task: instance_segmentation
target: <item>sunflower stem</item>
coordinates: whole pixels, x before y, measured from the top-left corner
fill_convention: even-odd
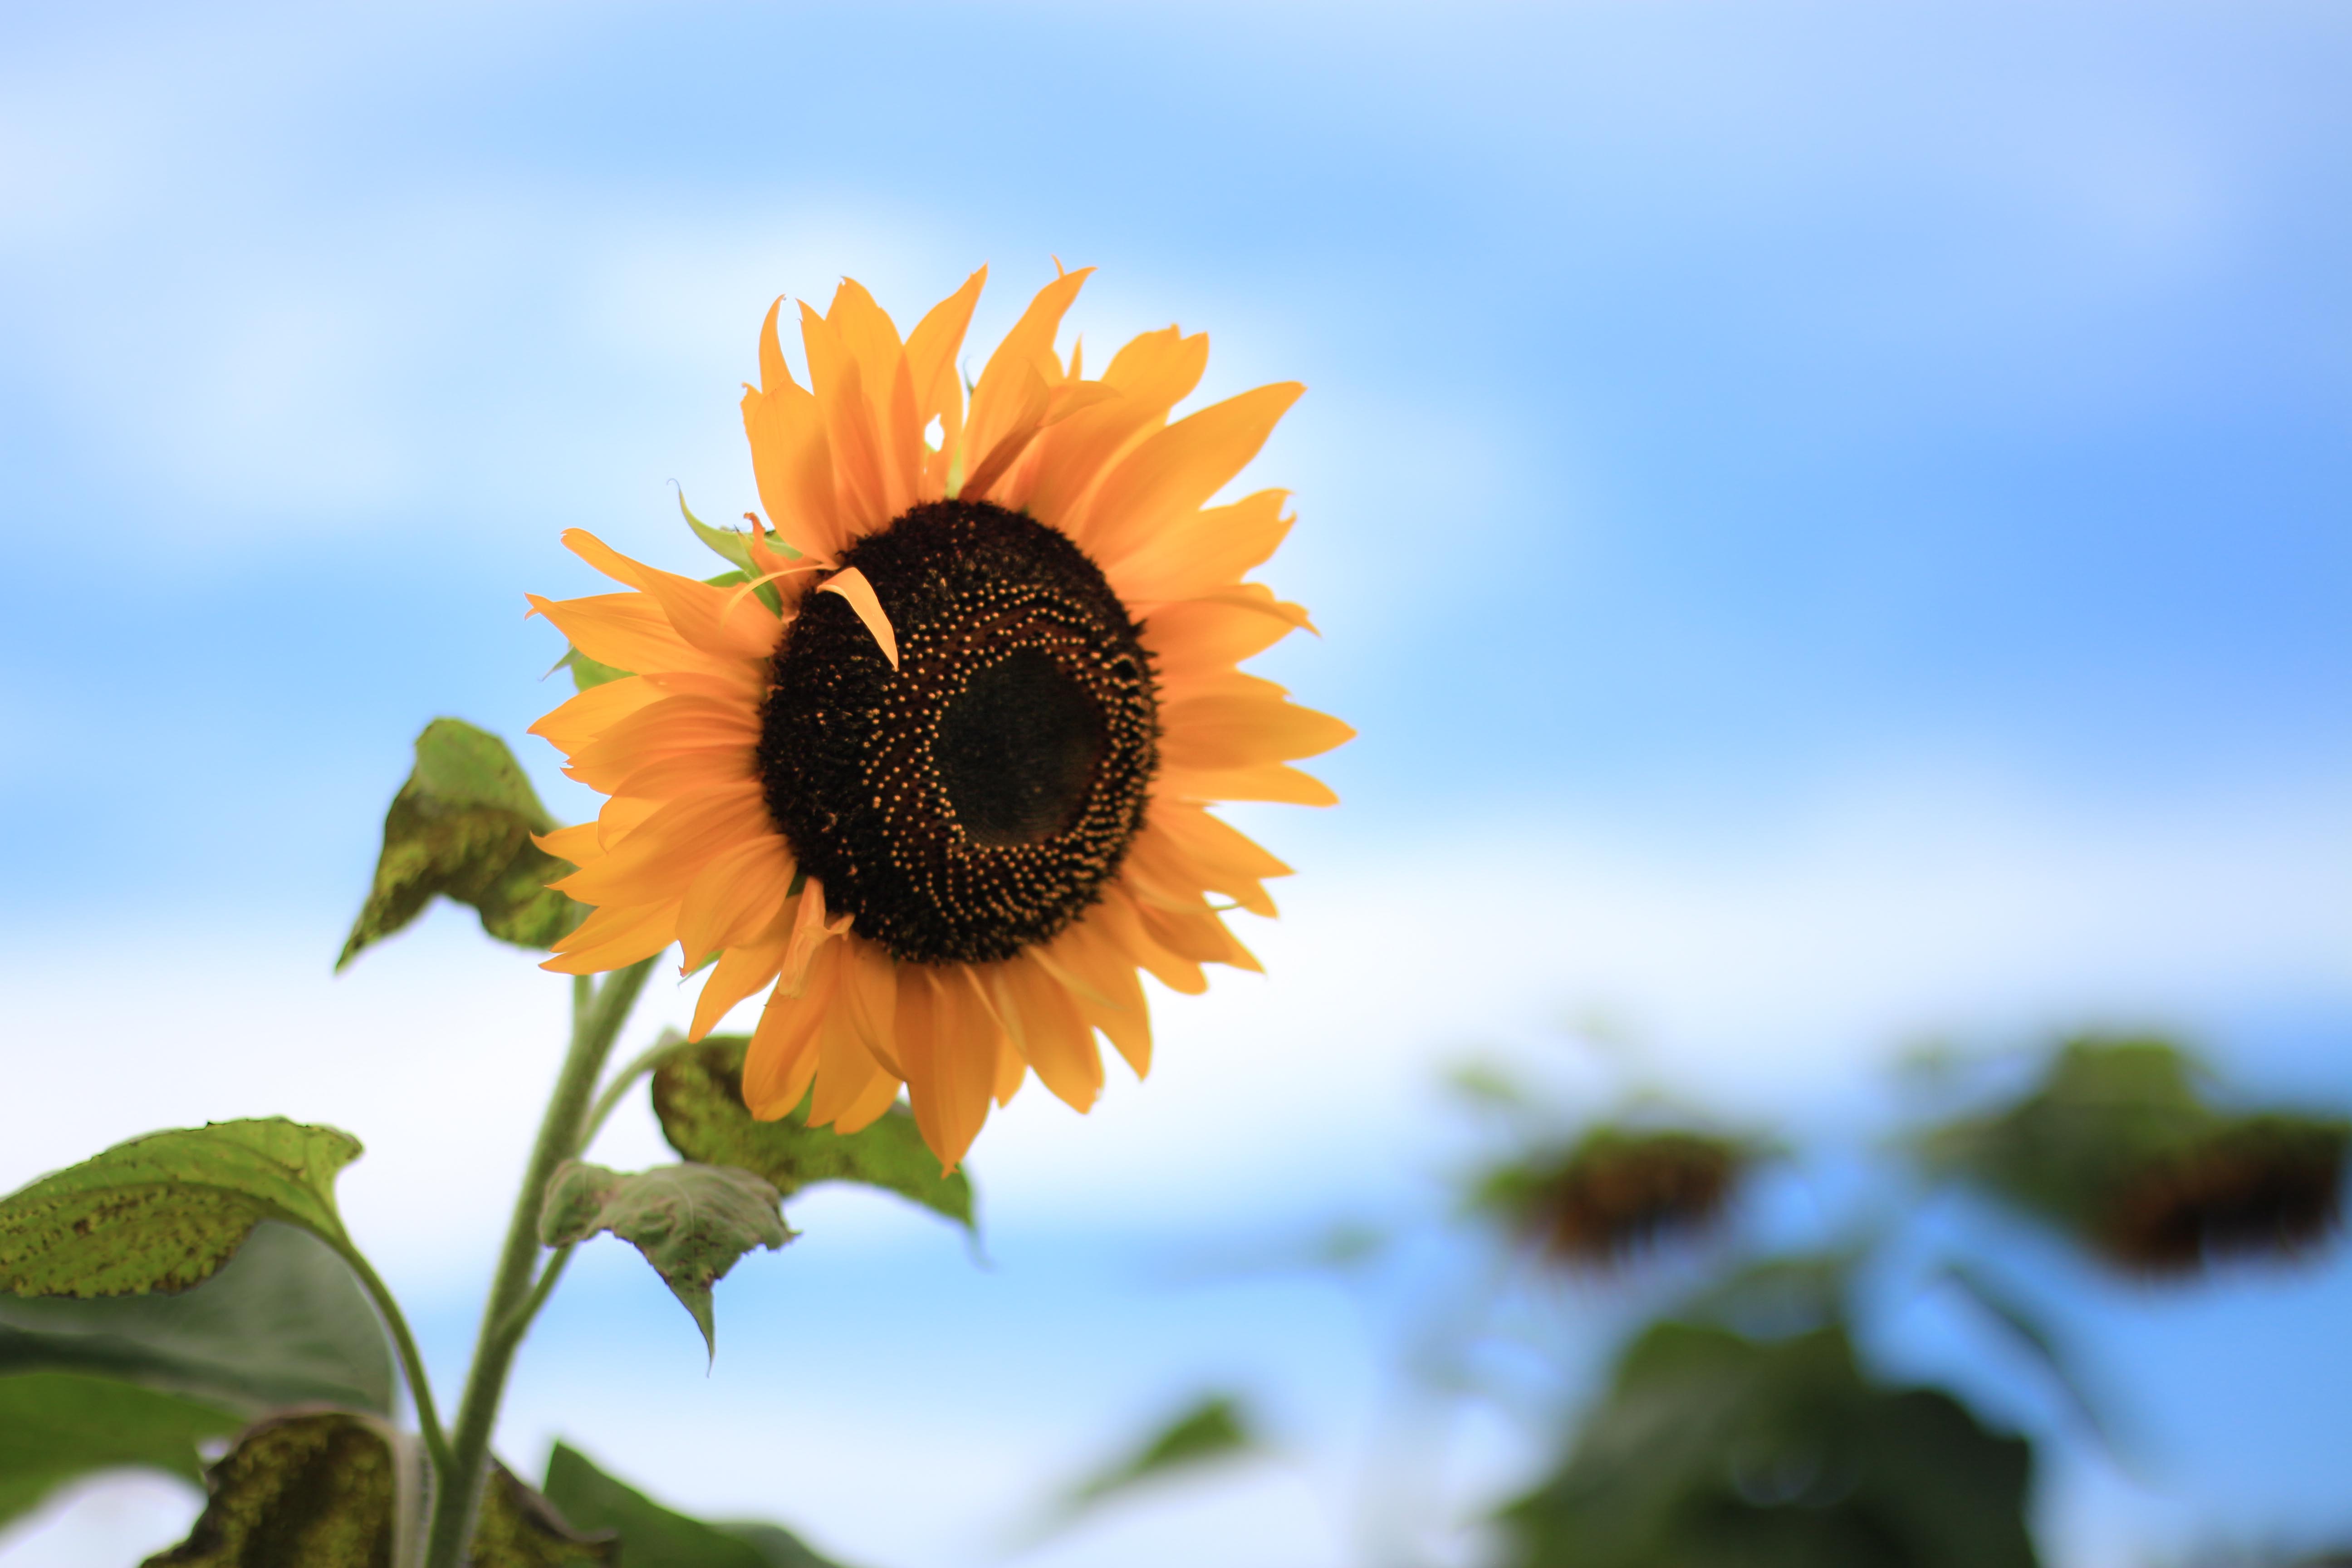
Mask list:
[[[692,1043],[676,1030],[666,1030],[657,1042],[615,1074],[588,1113],[579,1142],[581,1152],[592,1144],[604,1124],[630,1088],[674,1053]]]
[[[586,1111],[603,1067],[656,959],[651,958],[613,973],[599,986],[576,978],[572,1039],[525,1171],[449,1443],[449,1462],[436,1481],[426,1543],[426,1568],[463,1568],[483,1487],[498,1410],[515,1354],[547,1292],[534,1289],[534,1266],[542,1249],[539,1230],[545,1189],[557,1165],[580,1147]],[[561,1271],[552,1268],[538,1282],[551,1289]]]
[[[390,1289],[358,1248],[346,1239],[334,1245],[377,1309],[394,1340],[428,1458],[436,1469],[447,1469],[451,1459],[450,1447],[438,1416],[430,1385],[414,1335]]]

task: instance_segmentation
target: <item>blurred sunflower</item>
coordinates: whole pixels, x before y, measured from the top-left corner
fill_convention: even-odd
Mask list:
[[[1087,271],[1063,274],[1039,292],[966,395],[955,363],[986,269],[901,335],[864,289],[845,281],[825,314],[801,307],[810,387],[787,369],[772,308],[742,409],[766,521],[741,534],[696,528],[743,571],[710,584],[640,564],[574,529],[564,542],[629,592],[534,605],[590,659],[627,674],[588,688],[533,727],[568,755],[567,773],[610,796],[596,820],[548,836],[543,846],[580,868],[554,885],[594,910],[546,965],[572,974],[614,970],[681,943],[687,972],[712,964],[690,1030],[699,1039],[740,1000],[768,991],[741,1080],[749,1108],[772,1119],[810,1100],[809,1121],[855,1131],[907,1092],[926,1142],[950,1167],[1032,1068],[1057,1097],[1085,1111],[1103,1086],[1097,1030],[1142,1074],[1151,1041],[1139,970],[1181,993],[1205,990],[1204,963],[1259,967],[1220,919],[1225,908],[1275,913],[1262,881],[1288,868],[1206,808],[1219,800],[1333,804],[1328,788],[1286,763],[1338,746],[1353,731],[1235,667],[1308,620],[1245,574],[1272,553],[1290,526],[1281,489],[1205,505],[1254,456],[1302,387],[1265,385],[1170,422],[1206,366],[1207,338],[1170,329],[1136,337],[1093,379],[1053,343]]]

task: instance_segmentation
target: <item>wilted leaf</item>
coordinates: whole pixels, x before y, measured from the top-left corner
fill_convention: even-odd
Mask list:
[[[1776,1341],[1756,1341],[1716,1327],[1669,1322],[1652,1327],[1624,1352],[1602,1405],[1587,1415],[1559,1470],[1501,1516],[1510,1568],[1654,1568],[1661,1563],[1712,1568],[2032,1568],[2036,1559],[2023,1517],[2032,1458],[2023,1439],[1988,1434],[1961,1405],[1938,1391],[1884,1389],[1864,1377],[1843,1327],[1832,1326]]]
[[[762,1175],[786,1198],[810,1185],[831,1181],[856,1182],[896,1193],[974,1230],[972,1186],[961,1171],[942,1177],[938,1158],[926,1148],[910,1111],[898,1105],[856,1134],[807,1126],[807,1100],[783,1118],[762,1121],[752,1117],[740,1098],[741,1068],[748,1038],[740,1036],[711,1036],[698,1047],[671,1055],[655,1073],[652,1100],[671,1147],[690,1160],[735,1167]]]
[[[0,1202],[0,1289],[19,1295],[107,1296],[185,1289],[213,1276],[265,1218],[284,1221],[336,1242],[344,1236],[331,1190],[336,1173],[362,1152],[358,1141],[339,1131],[270,1117],[154,1133],[123,1142],[79,1164],[37,1180]]]
[[[370,893],[336,963],[341,970],[362,949],[408,925],[437,893],[477,909],[486,932],[517,945],[543,950],[579,923],[587,910],[545,886],[572,869],[530,841],[555,826],[503,740],[457,719],[435,719],[415,740],[415,766],[387,812],[382,850]]]
[[[1238,1402],[1227,1394],[1206,1395],[1160,1427],[1127,1456],[1068,1491],[1063,1511],[1066,1517],[1139,1486],[1256,1452],[1262,1447]]]
[[[353,1414],[318,1413],[280,1417],[249,1428],[235,1448],[205,1474],[209,1499],[185,1542],[147,1560],[146,1568],[392,1568],[397,1479],[395,1457],[379,1424]]]
[[[577,1161],[566,1161],[550,1180],[541,1215],[541,1239],[549,1246],[571,1245],[607,1229],[637,1247],[694,1319],[714,1354],[711,1286],[745,1253],[756,1247],[778,1248],[794,1237],[781,1217],[779,1193],[765,1179],[744,1170],[690,1163],[628,1174]]]
[[[559,1441],[551,1458],[543,1491],[576,1529],[615,1531],[623,1564],[651,1564],[660,1568],[840,1568],[839,1564],[814,1552],[792,1533],[773,1525],[706,1523],[667,1508],[601,1470],[576,1450]]]
[[[44,1371],[0,1377],[0,1525],[35,1508],[58,1486],[98,1470],[127,1466],[152,1468],[197,1482],[201,1476],[200,1441],[231,1435],[240,1424],[238,1416],[196,1401],[96,1376]]]
[[[251,1418],[286,1405],[324,1403],[390,1414],[395,1372],[392,1348],[368,1300],[342,1259],[325,1244],[296,1226],[264,1221],[209,1280],[183,1292],[85,1300],[0,1295],[0,1374],[43,1371],[87,1373],[199,1398]]]
[[[416,1470],[386,1426],[369,1416],[327,1410],[277,1417],[247,1429],[232,1451],[205,1472],[208,1504],[183,1544],[149,1559],[144,1568],[391,1568],[395,1560],[395,1521],[405,1516],[411,1529],[422,1529]],[[472,1568],[563,1568],[569,1564],[614,1563],[613,1542],[579,1536],[543,1500],[495,1463],[486,1481],[470,1555]]]

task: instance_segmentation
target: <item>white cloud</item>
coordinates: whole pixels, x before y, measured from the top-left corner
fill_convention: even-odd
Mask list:
[[[1996,806],[1980,796],[1884,795],[1837,803],[1771,849],[1664,855],[1522,821],[1390,846],[1318,837],[1325,859],[1283,889],[1286,919],[1247,931],[1271,975],[1222,974],[1208,997],[1158,1000],[1159,1065],[1143,1087],[1119,1074],[1092,1116],[1080,1119],[1033,1085],[983,1137],[977,1156],[996,1214],[1026,1228],[1105,1220],[1182,1227],[1211,1210],[1253,1212],[1272,1189],[1309,1208],[1365,1168],[1395,1169],[1426,1142],[1428,1090],[1440,1067],[1465,1046],[1488,1041],[1537,1064],[1558,1053],[1549,1026],[1570,1011],[1598,1006],[1635,1023],[1651,1042],[1646,1070],[1701,1099],[1767,1110],[1830,1091],[1926,1028],[2001,1029],[2116,1016],[2209,1022],[2277,1005],[2352,1006],[2352,949],[2338,893],[2352,868],[2352,821],[2319,791],[2132,820]],[[331,978],[331,938],[213,931],[201,924],[17,941],[0,973],[21,1049],[0,1175],[8,1186],[154,1126],[276,1111],[350,1127],[372,1150],[344,1180],[354,1226],[396,1275],[434,1294],[471,1288],[497,1238],[506,1184],[518,1168],[559,1050],[565,988],[446,910]],[[656,980],[630,1040],[686,1016],[692,994]],[[614,1160],[662,1158],[650,1121],[632,1112],[611,1133]]]

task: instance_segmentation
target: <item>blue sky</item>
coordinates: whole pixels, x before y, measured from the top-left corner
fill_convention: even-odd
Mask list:
[[[2326,5],[1550,5],[19,6],[0,26],[0,520],[20,590],[0,626],[3,980],[23,1028],[98,1029],[128,1064],[114,1095],[11,1131],[10,1182],[158,1122],[280,1109],[343,1118],[373,1144],[352,1199],[457,1349],[493,1218],[441,1234],[400,1196],[504,1184],[518,1111],[433,1108],[448,1073],[531,1100],[551,1065],[554,1003],[453,916],[325,982],[413,732],[441,711],[518,733],[556,694],[536,679],[561,647],[520,597],[588,585],[554,536],[578,524],[649,559],[689,563],[671,487],[721,518],[754,503],[734,403],[767,302],[860,277],[905,323],[983,259],[994,269],[972,342],[988,344],[1059,258],[1102,268],[1071,320],[1093,352],[1172,320],[1213,334],[1207,397],[1290,377],[1311,388],[1247,478],[1295,489],[1301,523],[1268,576],[1323,626],[1265,666],[1362,735],[1328,763],[1342,809],[1249,816],[1305,873],[1262,948],[1276,974],[1165,1009],[1163,1067],[1084,1122],[1023,1103],[977,1155],[1001,1223],[1054,1274],[1114,1225],[1148,1238],[1413,1192],[1443,1144],[1420,1106],[1438,1063],[1473,1042],[1548,1061],[1565,1010],[1630,1016],[1662,1082],[1759,1107],[1851,1107],[1870,1065],[1918,1029],[1995,1037],[2096,1017],[2178,1021],[2264,1081],[2351,1099],[2352,930],[2340,892],[2352,863],[2352,24]],[[1006,1467],[1083,1447],[1193,1373],[1179,1348],[1136,1356],[1129,1393],[1066,1389]],[[2084,1563],[2147,1538],[2153,1505],[2127,1488],[2067,1516]],[[853,1204],[842,1221],[886,1273],[930,1243]],[[1208,1139],[1223,1175],[1205,1217],[1164,1196]],[[871,1548],[907,1564],[963,1561],[946,1527]],[[1210,1498],[1150,1534],[1181,1554],[1234,1504]],[[0,1561],[71,1562],[79,1513]],[[561,814],[592,809],[534,748],[525,757]],[[1354,1384],[1300,1396],[1335,1431]],[[1061,1324],[1003,1352],[1046,1370]]]

